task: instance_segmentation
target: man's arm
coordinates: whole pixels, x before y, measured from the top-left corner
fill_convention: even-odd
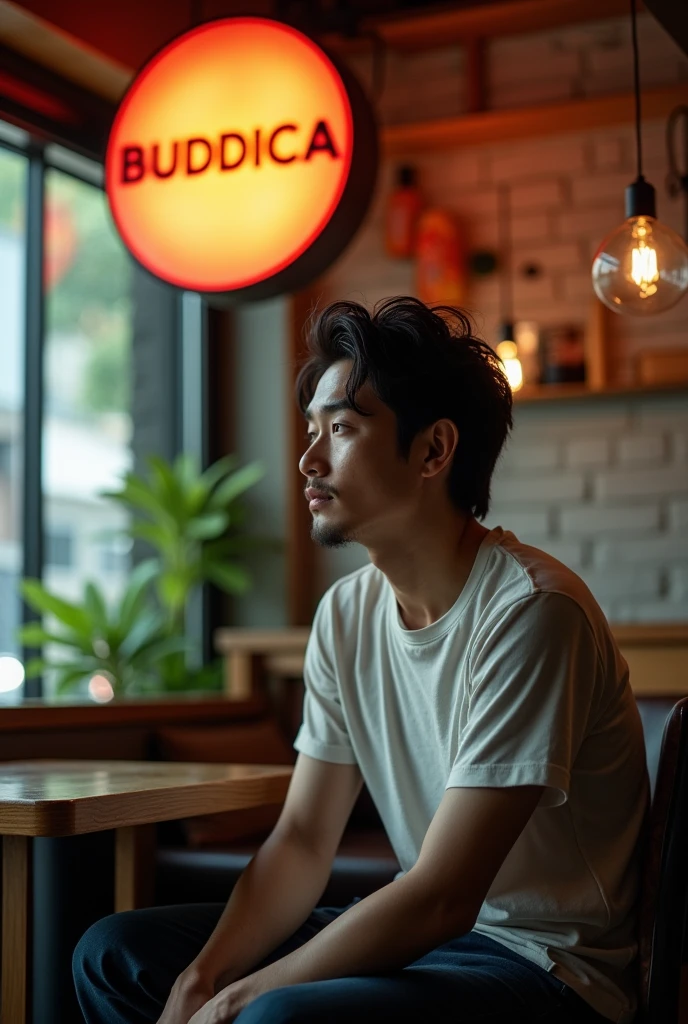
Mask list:
[[[538,785],[506,788],[448,788],[428,830],[416,865],[404,876],[377,891],[349,909],[298,950],[242,980],[228,990],[228,1006],[245,1005],[262,992],[282,986],[337,977],[372,974],[405,967],[438,946],[472,929],[481,905],[501,865],[532,814],[544,789]]]
[[[292,934],[308,917],[325,889],[339,842],[362,784],[358,765],[328,763],[299,754],[281,815],[274,829],[240,877],[214,931],[203,949],[177,980],[159,1024],[186,1024],[192,1013],[210,999],[215,991],[242,977]]]

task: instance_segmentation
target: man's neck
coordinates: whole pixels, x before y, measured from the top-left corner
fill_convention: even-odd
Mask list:
[[[463,521],[462,528],[454,546],[431,543],[426,549],[418,545],[413,545],[403,558],[395,560],[395,564],[386,568],[373,559],[389,580],[395,594],[400,616],[406,628],[411,629],[423,628],[442,617],[456,602],[470,576],[480,545],[489,531],[471,517]]]

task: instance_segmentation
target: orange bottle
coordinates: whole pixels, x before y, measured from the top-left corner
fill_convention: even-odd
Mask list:
[[[414,167],[405,165],[398,168],[398,181],[388,200],[385,231],[385,248],[388,256],[395,258],[411,258],[415,253],[416,227],[422,204],[422,198],[416,183],[416,172]]]
[[[429,305],[437,304],[460,305],[465,301],[467,286],[467,265],[465,244],[456,221],[449,211],[439,208],[432,208],[423,212],[418,222],[416,254],[416,296]]]

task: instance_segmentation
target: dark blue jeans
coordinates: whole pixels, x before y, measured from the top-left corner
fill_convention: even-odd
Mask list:
[[[603,1024],[609,1020],[598,1015],[569,988],[535,964],[494,941],[473,932],[440,946],[404,969],[375,976],[358,976],[300,984],[276,989],[258,997],[237,1016],[237,1024],[379,1024],[381,1019],[401,1024]],[[87,930],[74,951],[73,966],[77,993],[86,1024],[149,1024],[158,1020],[175,979],[205,945],[223,910],[224,904],[191,904],[123,912],[106,917]],[[303,925],[256,968],[272,963],[302,945],[348,908],[317,908]]]

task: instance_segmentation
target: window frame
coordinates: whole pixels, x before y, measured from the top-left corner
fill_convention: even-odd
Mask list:
[[[63,138],[39,137],[5,119],[0,120],[0,148],[27,158],[25,222],[24,334],[23,429],[21,516],[22,576],[43,580],[46,565],[44,500],[42,474],[45,399],[44,378],[46,329],[43,279],[46,172],[53,168],[102,190],[104,186],[103,164],[88,153],[66,146]],[[169,336],[161,333],[171,325],[174,334],[170,375],[172,390],[155,430],[165,457],[174,457],[180,450],[193,450],[203,467],[208,464],[208,378],[207,371],[208,322],[206,302],[195,293],[187,293],[165,286],[161,299],[169,311],[168,320],[152,343],[170,351]],[[205,596],[192,614],[192,631],[203,638],[204,653],[210,645]],[[43,681],[41,676],[24,681],[23,701],[43,699]],[[20,624],[41,621],[41,616],[20,599]],[[23,646],[20,655],[23,664],[41,653],[40,649]],[[135,274],[151,277],[133,260]],[[133,332],[135,353],[137,316],[134,312]],[[131,408],[136,438],[135,402]]]

